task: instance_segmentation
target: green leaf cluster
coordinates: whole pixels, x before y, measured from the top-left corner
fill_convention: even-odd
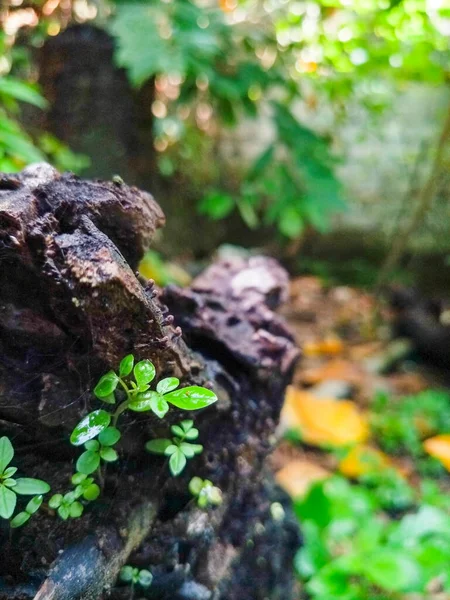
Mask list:
[[[203,446],[199,444],[190,443],[198,438],[199,433],[198,429],[194,428],[194,424],[192,420],[184,420],[178,425],[174,425],[170,428],[173,435],[172,439],[166,438],[161,438],[150,441],[146,443],[146,450],[151,453],[164,455],[170,457],[169,462],[169,468],[171,473],[174,477],[179,475],[184,469],[187,463],[187,459],[190,459],[199,454],[203,451]]]
[[[20,513],[12,521],[14,527],[18,527],[24,524],[33,513],[37,511],[42,501],[42,495],[50,491],[50,486],[42,480],[30,478],[14,478],[17,471],[16,467],[9,466],[13,459],[14,455],[14,449],[11,442],[6,436],[0,437],[0,518],[6,519],[10,519],[13,514],[16,507],[18,495],[37,495],[38,498],[34,498],[30,501],[25,509],[24,513]]]
[[[382,511],[382,505],[370,490],[361,485],[354,485],[337,476],[313,485],[305,499],[295,502],[295,510],[301,522],[304,536],[304,545],[298,552],[295,559],[295,568],[300,579],[305,582],[306,589],[311,599],[343,600],[383,600],[387,598],[401,598],[398,594],[425,593],[430,582],[440,580],[444,592],[450,592],[450,583],[448,567],[450,559],[450,515],[448,510],[429,504],[423,504],[396,521],[387,517]],[[427,500],[441,502],[440,494],[429,494]]]
[[[371,420],[371,427],[375,437],[382,448],[391,454],[405,454],[410,455],[416,459],[419,470],[428,474],[441,474],[443,470],[438,461],[425,455],[422,443],[425,438],[450,431],[450,394],[442,390],[426,390],[417,394],[396,399],[381,393],[376,395],[372,405]]]
[[[138,585],[144,588],[148,588],[151,584],[153,580],[153,576],[150,571],[144,569],[140,569],[133,567],[129,565],[125,565],[121,570],[119,576],[120,580],[126,583],[133,585]]]
[[[197,504],[200,508],[205,509],[209,507],[219,506],[222,502],[222,493],[220,489],[214,485],[211,481],[206,479],[204,480],[197,476],[192,478],[189,484],[189,490],[195,498],[196,496]]]

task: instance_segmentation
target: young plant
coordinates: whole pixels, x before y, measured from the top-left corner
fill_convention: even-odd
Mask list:
[[[130,586],[139,585],[143,588],[147,588],[151,585],[153,578],[152,574],[148,570],[144,569],[140,570],[137,568],[129,565],[125,565],[121,570],[119,576],[122,582],[132,585]]]
[[[161,438],[150,441],[146,443],[146,450],[151,453],[169,456],[169,466],[171,474],[175,477],[181,473],[187,464],[187,460],[199,454],[203,451],[203,446],[199,444],[194,444],[189,442],[197,439],[199,434],[198,429],[194,428],[194,424],[192,420],[185,420],[176,425],[171,426],[171,432],[175,435],[171,439],[167,438]]]
[[[11,521],[10,524],[11,528],[18,528],[22,526],[29,520],[32,515],[38,511],[43,501],[43,495],[39,495],[33,497],[27,504],[24,510],[16,515]]]
[[[37,495],[38,497],[50,491],[50,486],[42,480],[29,478],[12,478],[17,471],[16,467],[9,466],[14,456],[14,449],[11,442],[6,436],[0,437],[0,517],[4,519],[10,519],[15,509],[18,495]],[[37,498],[33,498],[33,501],[28,504],[25,511],[28,516],[26,519],[21,512],[13,520],[15,523],[14,527],[18,527],[26,522],[32,514],[38,510],[41,502]]]
[[[70,438],[73,445],[80,446],[95,438],[112,424],[112,429],[117,432],[117,423],[120,415],[128,409],[137,412],[146,412],[151,411],[160,418],[164,417],[169,409],[169,404],[183,410],[198,410],[209,406],[217,401],[217,396],[209,389],[198,386],[193,386],[177,389],[180,383],[178,379],[174,377],[165,378],[158,383],[155,390],[150,390],[150,384],[156,376],[155,366],[148,360],[143,360],[135,364],[133,355],[129,354],[121,361],[118,374],[112,370],[102,377],[94,389],[94,393],[98,399],[109,405],[116,405],[116,395],[121,393],[125,396],[119,404],[113,413],[100,409],[91,412],[75,427]],[[87,451],[98,452],[100,458],[105,458],[101,454],[101,448],[93,448]],[[109,446],[103,441],[99,437],[100,445]],[[118,439],[108,445],[115,444]],[[113,456],[108,450],[107,455]]]
[[[218,506],[223,502],[221,489],[217,487],[209,480],[204,480],[199,477],[193,477],[189,484],[189,490],[193,496],[197,498],[197,504],[200,508],[205,509],[209,507]]]
[[[83,474],[88,475],[96,471],[99,467],[102,459],[105,462],[115,462],[118,458],[117,451],[112,446],[116,444],[120,439],[121,435],[120,431],[114,427],[108,427],[98,434],[98,440],[89,440],[84,445],[86,451],[81,454],[77,461],[76,465],[78,472]]]
[[[49,502],[49,507],[56,510],[61,519],[66,520],[69,518],[79,518],[83,514],[84,506],[76,499],[79,497],[75,491],[71,491],[64,495],[58,494],[53,495]]]

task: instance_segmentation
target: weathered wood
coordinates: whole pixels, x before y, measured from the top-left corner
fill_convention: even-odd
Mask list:
[[[8,541],[6,532],[0,531],[0,543],[7,558],[0,567],[0,591],[13,582],[23,590],[30,572],[42,574],[43,584],[36,598],[96,600],[108,591],[125,561],[150,569],[156,578],[147,595],[151,598],[179,600],[199,599],[258,600],[268,597],[289,600],[294,592],[290,563],[299,540],[286,498],[274,488],[262,466],[270,450],[286,387],[299,354],[291,334],[274,310],[286,296],[287,276],[275,261],[261,257],[220,261],[196,279],[188,290],[171,287],[161,291],[150,283],[142,282],[136,272],[138,261],[165,217],[150,195],[122,183],[84,182],[69,174],[61,175],[46,165],[36,165],[15,176],[2,176],[0,185],[0,433],[13,436],[20,468],[51,483],[53,492],[66,492],[75,454],[67,440],[73,425],[97,402],[89,392],[98,377],[129,352],[155,362],[159,376],[176,375],[185,383],[196,383],[213,387],[220,400],[207,410],[193,413],[205,451],[188,465],[181,478],[169,478],[164,460],[142,452],[145,440],[166,435],[169,426],[183,415],[174,409],[162,422],[153,415],[124,415],[119,464],[108,468],[103,497],[86,510],[82,519],[62,523],[42,511]],[[193,474],[209,478],[223,490],[224,500],[222,507],[204,514],[195,509],[186,488]],[[277,522],[269,509],[273,501],[284,503],[286,517]],[[122,587],[113,589],[112,597],[122,598]],[[248,583],[262,571],[259,585]],[[10,590],[4,598],[18,597]],[[76,584],[76,572],[84,573]]]

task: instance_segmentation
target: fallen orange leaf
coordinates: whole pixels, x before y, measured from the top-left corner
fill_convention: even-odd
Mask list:
[[[307,341],[302,345],[303,353],[307,356],[334,355],[339,354],[343,351],[344,347],[343,343],[338,337],[330,336],[321,341]]]
[[[300,390],[290,386],[287,391],[282,416],[283,425],[290,429],[298,430],[305,442],[317,446],[343,446],[365,441],[368,437],[369,431],[366,419],[358,410],[354,402],[347,400],[337,400],[333,398],[318,398],[309,392]]]
[[[314,463],[307,460],[302,460],[298,459],[289,463],[276,473],[275,478],[279,485],[293,498],[305,495],[312,483],[322,480],[330,476],[332,474],[322,467]]]
[[[426,452],[440,461],[449,472],[450,470],[450,434],[441,434],[428,439],[424,441],[423,446]]]
[[[347,382],[355,385],[359,385],[363,382],[364,374],[358,366],[351,362],[341,359],[334,359],[323,365],[304,370],[300,375],[303,382],[312,385],[329,379],[346,381]]]
[[[339,469],[342,474],[350,478],[356,478],[371,473],[378,472],[391,466],[391,461],[387,455],[376,449],[366,445],[355,445],[348,453],[339,465]]]

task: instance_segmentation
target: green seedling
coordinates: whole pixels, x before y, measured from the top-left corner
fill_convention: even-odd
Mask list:
[[[84,506],[77,499],[78,497],[74,490],[63,495],[61,494],[56,494],[51,497],[49,503],[49,507],[56,510],[61,519],[66,520],[69,518],[79,518],[83,514]]]
[[[145,448],[151,453],[164,455],[170,457],[169,462],[169,467],[171,474],[175,477],[181,473],[187,464],[187,460],[199,454],[203,451],[203,446],[199,444],[194,444],[189,442],[197,439],[199,434],[198,429],[194,428],[194,424],[192,420],[184,420],[178,425],[172,425],[171,432],[175,435],[171,439],[167,438],[160,438],[147,442]]]
[[[196,498],[198,506],[203,509],[210,507],[219,506],[223,501],[221,489],[217,487],[209,480],[204,480],[199,477],[193,477],[189,484],[189,492]]]
[[[147,588],[151,585],[153,578],[152,574],[148,570],[144,569],[140,570],[137,568],[129,565],[125,565],[121,570],[119,576],[120,580],[133,586],[135,585],[139,585],[143,588]]]
[[[143,360],[135,364],[133,355],[129,354],[121,361],[118,374],[112,371],[101,377],[93,392],[99,400],[110,405],[116,405],[118,394],[124,396],[113,413],[100,409],[91,412],[76,426],[71,435],[71,443],[76,446],[80,446],[97,437],[112,424],[112,428],[116,431],[118,420],[121,414],[127,410],[138,412],[146,412],[150,411],[160,418],[164,417],[168,412],[170,404],[182,410],[187,410],[191,411],[206,408],[217,401],[217,397],[211,390],[198,386],[193,386],[177,389],[180,383],[178,379],[174,377],[165,378],[157,383],[156,390],[150,390],[150,384],[156,376],[155,366],[148,360]],[[119,440],[106,443],[99,438],[100,444],[109,447]],[[97,451],[102,459],[100,447]]]
[[[38,511],[43,501],[43,495],[39,495],[32,498],[28,503],[23,511],[19,513],[11,520],[10,524],[11,528],[18,528],[22,526],[29,520],[32,515]]]
[[[11,442],[6,436],[0,437],[0,517],[4,519],[10,519],[15,509],[18,495],[35,495],[40,496],[50,491],[50,486],[42,480],[29,478],[13,478],[17,471],[17,467],[9,466],[14,456],[14,449]],[[24,520],[24,515],[16,520],[14,526],[17,527],[24,524],[28,519],[39,507],[33,510],[35,503],[30,502],[25,510],[29,516]]]

